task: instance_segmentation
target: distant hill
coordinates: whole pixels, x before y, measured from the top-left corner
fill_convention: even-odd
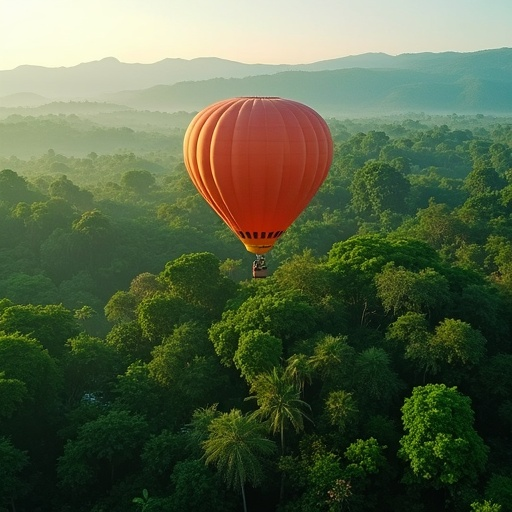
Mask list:
[[[401,69],[368,69],[354,68],[340,70],[311,72],[291,71],[270,75],[233,79],[214,79],[197,82],[183,82],[170,86],[158,86],[140,91],[127,91],[106,96],[106,100],[140,109],[167,111],[196,111],[217,100],[235,96],[281,96],[303,102],[318,110],[322,115],[336,117],[350,115],[424,111],[439,113],[512,113],[512,81],[490,80],[478,76],[464,75],[439,74]]]
[[[395,56],[379,53],[371,53],[299,65],[281,65],[247,64],[215,58],[187,59],[166,59],[153,64],[128,64],[109,58],[68,68],[47,68],[32,66],[21,66],[12,70],[0,71],[0,106],[15,106],[17,93],[26,92],[61,101],[74,99],[113,103],[135,109],[158,110],[166,112],[195,111],[214,101],[231,96],[264,96],[273,95],[291,98],[308,103],[323,114],[332,116],[407,111],[452,112],[508,114],[512,112],[512,47],[468,53],[453,52],[406,54]],[[34,106],[42,103],[22,103],[20,98],[20,106]]]
[[[27,92],[19,92],[0,97],[0,107],[37,107],[48,103],[50,100],[38,94]]]
[[[49,68],[37,66],[20,66],[12,70],[0,71],[0,97],[21,92],[28,91],[57,100],[74,99],[88,99],[97,95],[127,89],[140,89],[160,85],[171,85],[178,82],[190,80],[202,80],[218,77],[243,77],[251,75],[270,74],[292,68],[294,66],[278,65],[253,65],[215,58],[199,58],[191,60],[177,59],[167,59],[151,64],[123,63],[113,57],[81,64],[71,67]]]
[[[72,101],[60,101],[50,102],[49,100],[38,95],[22,94],[8,96],[0,99],[0,119],[11,114],[38,116],[50,114],[58,115],[63,114],[67,115],[72,114],[83,116],[93,115],[100,113],[125,111],[130,108],[124,105],[119,105],[103,102],[96,102],[84,101],[80,102]],[[18,100],[18,96],[26,104],[22,106],[13,106]],[[32,103],[29,100],[33,98]]]

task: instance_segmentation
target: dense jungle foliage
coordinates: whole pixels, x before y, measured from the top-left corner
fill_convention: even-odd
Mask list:
[[[0,510],[70,512],[266,511],[291,512],[350,512],[512,511],[512,120],[485,116],[424,116],[328,121],[335,141],[335,154],[330,175],[312,202],[267,258],[272,276],[258,281],[250,278],[251,257],[194,190],[182,162],[179,129],[167,151],[162,148],[161,133],[144,131],[143,140],[155,139],[146,152],[90,152],[75,157],[50,149],[32,158],[0,157],[0,364]]]

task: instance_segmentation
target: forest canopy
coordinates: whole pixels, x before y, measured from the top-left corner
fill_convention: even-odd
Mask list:
[[[511,511],[512,342],[512,124],[507,117],[417,115],[359,119],[327,119],[336,146],[329,176],[307,209],[268,254],[269,278],[250,279],[251,257],[194,190],[184,167],[180,147],[185,127],[176,125],[170,133],[167,117],[150,126],[149,113],[130,113],[134,125],[107,127],[72,114],[47,118],[11,117],[0,121],[0,141],[0,444],[0,508],[67,512],[203,510],[275,510],[280,512],[319,511]],[[25,136],[32,131],[43,135],[38,148]]]

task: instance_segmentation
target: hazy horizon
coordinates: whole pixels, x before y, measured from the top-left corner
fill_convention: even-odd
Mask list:
[[[325,0],[321,3],[304,0],[301,4],[291,0],[260,0],[257,7],[239,0],[186,0],[153,0],[147,3],[140,0],[77,0],[73,3],[62,0],[24,0],[0,5],[0,70],[10,70],[23,65],[47,67],[68,67],[112,57],[127,63],[155,63],[167,58],[190,60],[203,57],[213,57],[251,64],[304,64],[365,53],[385,53],[391,55],[414,53],[470,52],[512,46],[509,27],[512,16],[512,3],[508,0],[451,0],[433,0],[427,4],[408,0],[362,0],[356,4],[337,0]]]
[[[81,62],[67,66],[47,66],[32,64],[21,64],[15,68],[9,69],[0,69],[0,71],[11,71],[20,67],[38,67],[50,69],[67,68],[78,66],[82,64],[86,64],[108,60],[114,60],[124,64],[144,64],[149,65],[158,63],[167,60],[176,60],[191,61],[203,59],[216,59],[248,64],[279,65],[295,65],[288,63],[273,63],[263,62],[253,63],[242,61],[237,61],[233,59],[226,59],[222,57],[207,55],[190,58],[191,59],[176,57],[167,57],[151,62],[140,62],[136,61],[130,62],[122,60],[115,56],[111,55],[89,61]],[[488,51],[512,48],[512,46],[496,48],[487,48],[468,51],[466,52],[449,50],[437,52],[405,52],[397,54],[391,54],[384,52],[364,52],[360,54],[343,55],[326,59],[321,59],[309,62],[304,62],[299,64],[312,64],[318,62],[333,60],[349,57],[356,57],[364,55],[379,54],[393,56],[405,55],[409,54],[412,55],[426,53],[471,53],[483,51]]]

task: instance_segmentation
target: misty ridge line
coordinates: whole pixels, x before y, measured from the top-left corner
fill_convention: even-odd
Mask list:
[[[167,59],[151,64],[125,63],[111,57],[70,67],[50,68],[26,65],[0,72],[0,107],[36,107],[58,101],[106,102],[133,109],[168,112],[197,111],[211,102],[233,96],[260,95],[276,95],[307,103],[324,115],[358,114],[363,113],[417,111],[476,113],[510,113],[512,109],[512,48],[463,53],[453,52],[406,54],[391,56],[384,53],[369,53],[298,65],[276,64],[249,64],[217,58]]]

